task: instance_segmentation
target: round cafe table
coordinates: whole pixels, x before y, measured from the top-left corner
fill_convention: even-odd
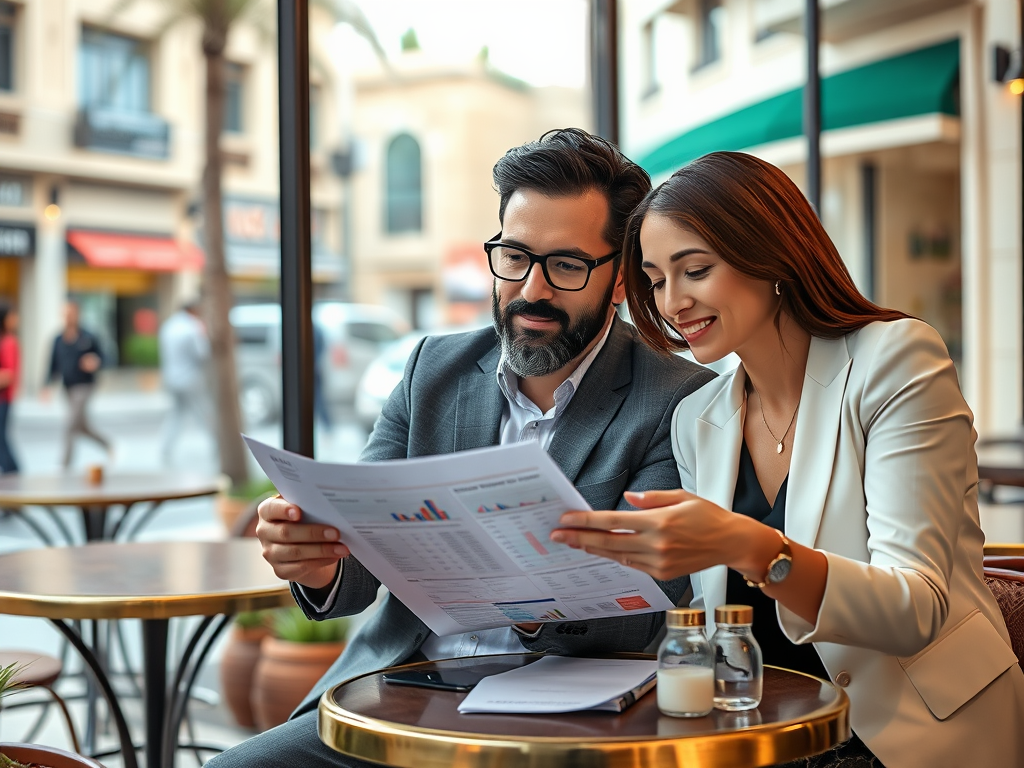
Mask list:
[[[818,754],[850,737],[847,695],[828,681],[779,668],[765,667],[763,700],[758,708],[742,712],[714,711],[704,718],[682,719],[660,715],[653,691],[622,713],[592,712],[534,715],[459,714],[457,706],[467,694],[386,684],[382,679],[385,669],[353,678],[326,691],[319,704],[319,734],[324,743],[343,754],[400,768],[564,768],[757,768]],[[540,658],[538,654],[506,654],[403,665],[401,669],[441,670],[459,668],[494,674],[516,668]]]
[[[105,473],[101,483],[91,484],[84,471],[47,474],[8,475],[0,477],[0,508],[40,507],[47,511],[68,544],[75,543],[73,535],[54,510],[58,507],[76,507],[80,510],[85,541],[115,540],[123,530],[128,540],[149,521],[163,502],[214,495],[224,488],[224,480],[218,476],[166,471],[139,473],[117,472]],[[47,545],[54,543],[44,529],[25,515],[20,517]],[[130,517],[135,518],[131,531],[125,530]],[[120,514],[109,514],[117,507]]]
[[[48,618],[79,652],[106,698],[120,739],[122,764],[127,768],[138,768],[134,745],[116,694],[96,653],[72,622],[83,619],[140,619],[142,627],[146,767],[173,766],[180,728],[191,689],[208,652],[234,613],[283,606],[293,603],[287,583],[279,580],[262,557],[258,543],[251,538],[216,542],[146,542],[96,543],[70,547],[24,550],[0,556],[0,613]],[[170,618],[204,616],[180,658],[168,660],[168,631]],[[167,686],[169,660],[174,682]]]

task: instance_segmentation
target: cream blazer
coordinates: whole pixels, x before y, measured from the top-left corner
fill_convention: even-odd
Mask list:
[[[885,323],[877,322],[837,340],[812,338],[793,443],[786,506],[785,533],[791,540],[823,552],[828,560],[827,582],[817,621],[813,626],[778,604],[777,617],[785,634],[795,643],[813,643],[829,675],[850,695],[852,728],[888,768],[962,768],[966,766],[1020,768],[1024,765],[1024,677],[1011,649],[1001,613],[982,576],[983,535],[979,524],[974,419],[960,392],[955,369],[938,334],[923,322],[908,319]],[[673,426],[673,445],[683,488],[730,510],[737,480],[745,407],[743,367],[712,381],[678,405]],[[693,576],[693,606],[712,611],[726,600],[726,568],[718,565]]]

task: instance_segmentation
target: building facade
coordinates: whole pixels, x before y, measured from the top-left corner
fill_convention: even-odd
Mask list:
[[[140,343],[181,301],[199,294],[202,262],[200,179],[202,175],[205,71],[198,21],[184,21],[168,26],[168,5],[160,0],[141,0],[116,13],[114,0],[3,0],[0,4],[0,298],[21,309],[25,391],[32,392],[42,382],[50,341],[62,324],[62,304],[70,297],[81,303],[83,323],[98,333],[112,364],[152,364],[152,343]],[[224,200],[227,261],[240,298],[276,298],[279,255],[277,224],[278,187],[277,80],[273,35],[254,21],[242,20],[230,36],[224,139]],[[331,67],[319,66],[312,76],[311,105],[315,272],[322,293],[332,294],[341,278],[338,223],[340,185],[329,164],[340,122]],[[332,19],[314,11],[311,20],[311,51],[325,62]]]
[[[1024,405],[1022,330],[1020,98],[994,76],[995,48],[1018,48],[1020,25],[1016,0],[908,0],[898,3],[875,0],[822,0],[822,220],[863,292],[877,302],[919,316],[940,330],[960,371],[962,385],[982,435],[1017,430]],[[693,158],[717,149],[748,151],[782,167],[800,186],[805,180],[806,144],[802,136],[802,88],[806,75],[802,0],[627,0],[620,4],[622,148],[650,171],[656,183]]]
[[[353,132],[356,139],[355,170],[352,175],[353,300],[388,305],[403,314],[414,327],[461,324],[489,316],[492,279],[481,244],[498,233],[498,200],[491,177],[493,165],[508,149],[538,138],[544,131],[571,126],[586,127],[591,123],[583,89],[529,86],[492,68],[484,54],[463,64],[439,63],[420,51],[408,51],[391,63],[391,68],[360,72],[354,80]]]

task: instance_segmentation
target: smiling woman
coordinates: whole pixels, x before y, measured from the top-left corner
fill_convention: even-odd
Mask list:
[[[614,559],[665,580],[692,573],[693,607],[710,611],[728,602],[754,606],[754,632],[767,662],[830,678],[850,695],[853,738],[833,754],[816,759],[815,768],[905,768],[942,765],[1018,766],[1024,763],[1024,680],[997,604],[981,578],[983,535],[979,524],[974,418],[962,395],[952,361],[935,329],[899,312],[875,306],[858,292],[834,245],[799,189],[778,169],[748,154],[714,153],[690,163],[649,194],[630,219],[623,251],[626,293],[633,319],[648,343],[663,352],[688,347],[699,362],[709,363],[735,351],[741,366],[683,399],[673,417],[673,449],[682,489],[625,495],[641,511],[630,513],[627,527],[620,512],[569,512],[551,538]]]

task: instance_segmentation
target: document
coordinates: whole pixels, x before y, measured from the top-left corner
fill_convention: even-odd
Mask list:
[[[482,679],[458,706],[460,713],[555,713],[589,710],[621,712],[655,685],[658,662],[650,660],[598,659],[552,656],[546,656],[528,665]]]
[[[303,509],[309,519],[334,526],[355,557],[438,636],[516,624],[603,618],[666,610],[674,606],[648,574],[548,540],[564,510],[590,508],[537,441],[407,460],[346,464],[322,463],[245,438],[250,450],[283,497]]]

